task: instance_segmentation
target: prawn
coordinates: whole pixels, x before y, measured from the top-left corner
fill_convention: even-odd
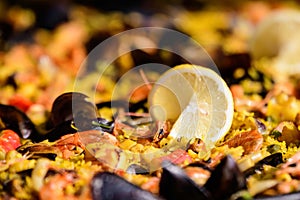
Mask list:
[[[58,174],[54,175],[48,182],[44,184],[39,192],[39,198],[42,200],[50,200],[54,199],[58,200],[62,200],[66,199],[71,200],[76,199],[74,195],[69,195],[65,194],[65,190],[68,185],[73,183],[76,179],[76,178],[73,173],[68,173],[64,172],[66,173]]]
[[[279,83],[276,83],[272,89],[268,92],[264,99],[260,100],[255,99],[255,100],[247,98],[245,95],[244,90],[241,85],[232,85],[230,88],[232,94],[234,99],[235,104],[235,109],[238,110],[246,109],[250,111],[258,111],[262,113],[262,114],[266,114],[267,111],[266,106],[267,104],[273,97],[278,95],[283,92],[284,93],[295,96],[297,95],[297,91],[295,87],[292,83],[288,82],[283,82]]]
[[[300,177],[300,151],[298,151],[298,152],[288,159],[287,160],[281,167],[280,169],[276,171],[276,175],[278,176],[286,173],[291,174],[291,175],[296,177]]]
[[[27,154],[27,157],[34,157],[36,153],[38,155],[39,153],[43,154],[47,153],[50,154],[54,154],[59,156],[65,159],[67,159],[75,155],[79,151],[73,151],[78,147],[85,151],[87,145],[91,143],[104,142],[109,143],[113,145],[117,145],[120,143],[115,136],[109,133],[96,130],[89,130],[87,131],[79,132],[72,134],[68,134],[63,136],[58,140],[54,142],[44,142],[33,144],[24,145],[19,148],[18,151]]]
[[[224,144],[226,145],[226,144],[230,147],[235,147],[242,146],[244,149],[244,155],[246,155],[250,153],[258,151],[262,146],[263,142],[263,136],[256,130],[252,130],[250,131],[246,131],[238,134],[233,137],[225,142]]]
[[[170,133],[171,127],[171,123],[168,121],[162,121],[164,122],[158,121],[157,124],[157,130],[153,138],[153,142],[155,143],[160,141],[161,139],[165,137]]]
[[[72,153],[74,153],[72,150],[78,146],[79,147],[85,150],[85,146],[90,143],[93,143],[105,141],[111,144],[116,145],[119,143],[116,137],[109,133],[104,132],[96,130],[87,130],[89,131],[78,132],[74,134],[69,134],[64,136],[60,139],[56,141],[56,142],[53,146],[59,149],[62,153],[62,157],[66,159],[71,157]]]

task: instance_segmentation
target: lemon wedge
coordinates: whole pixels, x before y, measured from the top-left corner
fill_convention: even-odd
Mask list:
[[[169,120],[173,125],[170,134],[173,138],[183,138],[187,139],[198,138],[202,139],[205,143],[207,148],[210,148],[214,146],[216,142],[223,138],[231,126],[233,118],[234,108],[232,95],[225,81],[215,72],[209,68],[188,64],[183,64],[170,69],[163,74],[161,76],[155,83],[148,97],[149,108],[151,116],[156,120],[164,121],[165,120]]]

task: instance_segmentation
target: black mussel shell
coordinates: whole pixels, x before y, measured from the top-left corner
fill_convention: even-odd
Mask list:
[[[39,137],[35,128],[35,126],[31,120],[29,119],[27,115],[20,110],[13,106],[0,104],[0,120],[1,122],[0,129],[10,129],[16,132],[21,138],[26,139],[30,138],[31,139],[36,139]]]
[[[53,104],[51,112],[51,121],[54,127],[66,121],[72,120],[75,122],[75,126],[80,130],[85,130],[92,129],[92,126],[91,121],[97,119],[98,115],[96,106],[92,102],[88,101],[88,97],[84,94],[76,92],[69,92],[63,94],[56,98]]]
[[[114,100],[105,102],[97,103],[96,106],[99,109],[104,107],[113,108],[124,108],[124,109],[129,111],[130,112],[135,112],[141,109],[145,112],[148,112],[148,108],[145,105],[147,101],[147,99],[145,99],[134,103],[133,102],[129,102],[124,100]]]
[[[280,164],[284,162],[283,161],[282,153],[274,153],[258,162],[252,167],[243,172],[246,178],[253,174],[259,171],[262,171],[264,165],[269,165],[275,167]]]
[[[118,176],[112,173],[108,172],[103,172],[96,174],[93,178],[91,184],[91,188],[92,196],[93,200],[118,200],[122,199],[131,200],[159,200],[160,198],[149,192],[142,189],[138,187]]]
[[[204,186],[205,189],[211,193],[212,197],[212,199],[216,199],[220,200],[223,199],[227,199],[233,194],[241,190],[246,189],[246,180],[243,174],[239,169],[234,159],[230,156],[227,156],[221,160],[220,164],[217,165],[215,169],[211,174],[210,178],[207,181]]]
[[[87,100],[88,98],[85,94],[74,92],[68,92],[70,93],[65,93],[56,98],[54,102],[52,107],[50,119],[46,125],[46,134],[43,134],[43,139],[47,139],[50,141],[54,141],[59,139],[63,136],[67,134],[75,133],[79,131],[84,131],[89,130],[96,129],[110,133],[114,132],[113,131],[114,125],[114,121],[109,121],[103,118],[98,117],[97,107],[94,104]]]
[[[43,135],[43,139],[46,139],[50,141],[51,142],[55,141],[59,139],[63,136],[69,134],[76,133],[78,131],[74,124],[72,120],[68,120],[56,126],[52,129],[47,132],[47,134]]]
[[[194,181],[187,176],[183,170],[179,167],[173,164],[169,161],[164,161],[163,164],[163,172],[161,178],[161,180],[159,186],[160,190],[159,192],[162,197],[168,200],[206,200],[211,199],[210,196],[209,192],[208,192],[203,188],[198,187]]]

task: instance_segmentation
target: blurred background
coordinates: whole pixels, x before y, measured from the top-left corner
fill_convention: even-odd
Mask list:
[[[146,0],[142,1],[128,0],[121,1],[113,0],[107,1],[85,0],[1,0],[0,5],[0,103],[15,105],[28,113],[51,108],[53,100],[63,92],[72,90],[73,82],[82,63],[90,51],[101,42],[113,35],[132,28],[153,26],[170,28],[186,34],[203,46],[216,63],[223,77],[229,85],[237,83],[248,75],[251,80],[251,84],[262,80],[266,82],[263,87],[258,88],[262,94],[267,90],[268,84],[275,80],[270,74],[270,79],[263,78],[260,72],[248,70],[252,65],[251,42],[258,26],[267,16],[279,10],[290,9],[299,10],[299,1],[238,1],[232,0],[220,1],[214,0],[210,1],[202,0]],[[171,67],[186,62],[180,56],[161,50],[149,51],[135,50],[118,58],[112,65],[111,70],[96,85],[92,85],[88,80],[83,80],[84,84],[91,84],[99,94],[96,99],[99,103],[110,99],[113,85],[123,73],[135,66],[151,62],[164,64]],[[157,42],[143,36],[139,38],[139,42]],[[120,41],[113,49],[117,51],[127,41]],[[97,68],[101,61],[90,66]],[[167,39],[162,36],[159,40]]]

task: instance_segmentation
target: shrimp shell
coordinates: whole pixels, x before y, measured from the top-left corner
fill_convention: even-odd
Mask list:
[[[261,134],[256,130],[252,130],[250,131],[243,132],[241,133],[236,135],[232,138],[225,142],[225,146],[226,144],[230,147],[235,147],[242,146],[244,149],[244,155],[246,155],[250,153],[258,151],[262,146],[263,142],[263,138]]]

